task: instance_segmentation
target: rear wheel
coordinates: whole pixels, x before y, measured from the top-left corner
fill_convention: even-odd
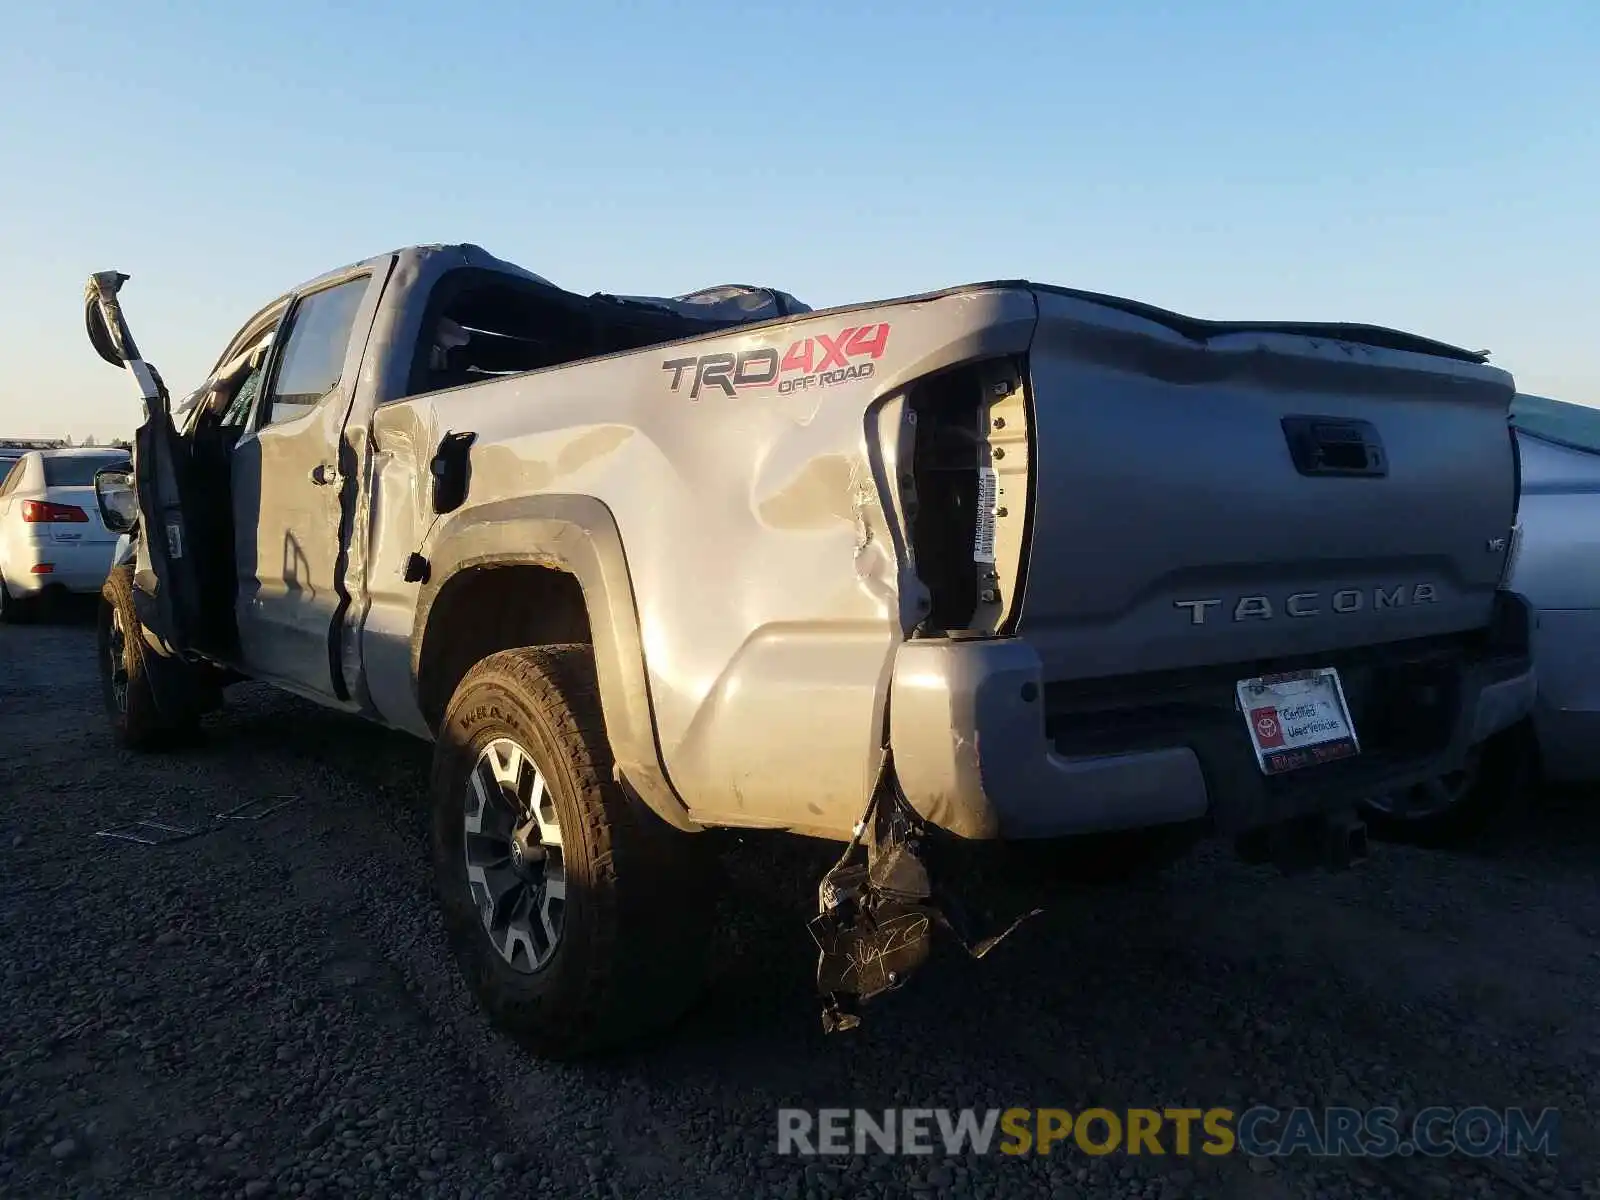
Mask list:
[[[714,895],[706,838],[673,830],[614,782],[590,647],[570,645],[502,651],[472,667],[455,691],[435,748],[433,776],[433,867],[446,930],[465,980],[493,1022],[545,1058],[569,1059],[600,1051],[672,1023],[693,1002],[704,978]]]
[[[194,729],[198,714],[182,714],[176,719],[159,709],[152,680],[153,670],[186,670],[185,664],[161,661],[146,646],[133,601],[131,568],[123,567],[112,569],[102,590],[98,619],[98,654],[103,701],[117,742],[126,749],[142,751],[162,748]]]
[[[1375,835],[1386,840],[1438,847],[1464,842],[1508,824],[1527,802],[1534,773],[1533,745],[1529,728],[1524,724],[1503,732],[1474,748],[1462,769],[1405,790],[1367,800],[1362,807],[1362,816]]]

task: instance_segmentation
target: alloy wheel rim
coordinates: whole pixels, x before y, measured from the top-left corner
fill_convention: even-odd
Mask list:
[[[546,966],[559,946],[564,925],[566,892],[561,830],[554,800],[544,777],[526,750],[510,738],[496,738],[484,746],[470,770],[463,805],[463,848],[469,892],[483,928],[500,957],[514,970],[530,975]]]

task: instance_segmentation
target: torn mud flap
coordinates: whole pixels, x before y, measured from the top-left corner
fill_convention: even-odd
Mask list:
[[[207,689],[202,684],[198,672],[175,647],[155,632],[155,623],[164,619],[158,607],[157,598],[136,585],[133,590],[135,613],[140,623],[139,633],[145,649],[146,674],[157,711],[164,719],[177,722],[191,714],[214,711],[221,706],[220,688]]]
[[[816,979],[823,1004],[822,1021],[825,1032],[839,1032],[859,1027],[861,1006],[880,994],[900,988],[930,955],[934,929],[943,929],[971,957],[979,960],[1027,919],[1040,913],[1039,908],[1023,914],[997,935],[974,940],[967,917],[957,901],[934,886],[923,853],[926,828],[900,794],[887,760],[864,816],[844,854],[819,884],[819,911],[808,926],[820,952]]]

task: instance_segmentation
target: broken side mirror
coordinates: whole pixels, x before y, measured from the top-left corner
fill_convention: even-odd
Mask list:
[[[170,397],[158,371],[142,359],[121,310],[118,293],[130,277],[115,270],[91,275],[85,287],[84,307],[86,331],[91,345],[99,357],[110,364],[130,370],[139,386],[148,416],[169,411]]]
[[[86,286],[84,306],[86,331],[91,345],[99,357],[114,366],[125,367],[128,359],[137,355],[125,352],[131,344],[116,299],[117,293],[129,277],[119,272],[99,272],[91,276]],[[114,330],[112,321],[119,327]]]
[[[140,517],[132,470],[124,467],[110,467],[97,470],[94,479],[96,499],[103,523],[108,531],[118,534],[132,533]]]

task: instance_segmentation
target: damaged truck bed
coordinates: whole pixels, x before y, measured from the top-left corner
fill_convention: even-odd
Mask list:
[[[377,256],[285,293],[244,323],[205,382],[176,407],[127,330],[115,272],[91,279],[85,312],[96,352],[133,372],[146,405],[133,474],[100,479],[102,509],[130,538],[106,588],[101,627],[108,714],[125,743],[147,747],[216,704],[229,680],[259,679],[435,742],[433,860],[444,917],[466,978],[491,1017],[548,1056],[579,1055],[670,1021],[694,996],[713,906],[703,829],[789,830],[845,843],[818,896],[819,981],[830,1027],[853,1025],[860,1001],[905,981],[942,925],[979,956],[989,948],[958,914],[959,878],[930,878],[926,849],[933,840],[1017,842],[1046,857],[1103,838],[1142,854],[1210,833],[1286,865],[1346,862],[1361,849],[1356,802],[1446,773],[1531,705],[1526,606],[1501,586],[1516,525],[1516,450],[1506,422],[1513,380],[1479,355],[1393,330],[1355,325],[1199,321],[1116,298],[1013,280],[816,313],[772,289],[727,288],[674,299],[577,295],[469,246],[425,246]]]

